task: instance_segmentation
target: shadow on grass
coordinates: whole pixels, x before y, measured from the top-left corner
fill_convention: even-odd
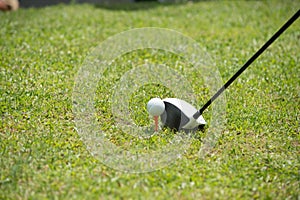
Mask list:
[[[156,7],[161,6],[160,3],[156,2],[138,2],[136,3],[108,3],[98,4],[94,4],[96,8],[105,9],[107,10],[118,11],[122,10],[127,11],[131,11],[144,10],[151,9]]]
[[[102,3],[98,0],[50,0],[39,1],[33,0],[28,0],[24,1],[21,1],[20,6],[24,8],[29,8],[31,7],[38,8],[57,5],[60,4],[67,4],[65,5],[72,4],[91,4],[95,6],[95,8],[105,9],[110,10],[117,11],[121,10],[128,11],[132,11],[143,10],[152,9],[161,6],[174,6],[181,5],[189,3],[194,2],[194,3],[202,1],[211,1],[209,0],[196,0],[192,1],[184,0],[172,0],[176,2],[170,3],[173,1],[171,0],[166,0],[162,3],[157,0],[138,0],[134,2],[120,3],[112,3],[112,1],[102,1]]]
[[[145,10],[155,8],[161,6],[175,6],[187,4],[192,3],[205,2],[210,1],[214,1],[212,0],[169,0],[165,0],[162,2],[161,2],[154,0],[142,0],[138,1],[130,3],[98,3],[94,4],[96,8],[119,11],[119,10],[130,11]]]
[[[123,3],[119,3],[111,4],[113,3],[105,4],[95,4],[95,7],[98,8],[110,10],[115,11],[121,11],[119,10],[129,11],[146,10],[151,9],[162,6],[174,6],[179,5],[186,4],[186,2],[174,3],[162,3],[155,1],[142,1],[144,2],[126,3],[128,4]]]
[[[23,8],[32,8],[30,7],[39,8],[44,7],[51,6],[59,4],[67,4],[71,3],[71,0],[45,0],[41,1],[33,0],[22,0],[24,1],[20,1],[20,6]]]

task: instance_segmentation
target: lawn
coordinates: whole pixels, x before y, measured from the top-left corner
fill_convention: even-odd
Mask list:
[[[98,6],[87,4],[60,5],[42,8],[21,9],[17,12],[0,13],[0,110],[1,114],[0,129],[0,199],[299,199],[300,135],[299,121],[300,89],[300,20],[296,21],[226,92],[226,122],[222,127],[220,136],[216,140],[212,149],[203,157],[199,157],[198,151],[213,127],[212,118],[218,121],[212,112],[214,105],[205,112],[204,116],[209,123],[204,132],[198,131],[189,138],[190,143],[178,159],[172,161],[169,165],[142,173],[133,173],[121,171],[110,166],[91,154],[86,144],[78,133],[74,108],[74,87],[79,70],[90,58],[90,54],[96,47],[109,38],[121,32],[144,27],[157,27],[175,30],[193,39],[209,54],[223,81],[228,80],[283,23],[299,9],[300,3],[296,1],[198,1],[200,2],[178,4],[140,3],[130,6]],[[127,134],[116,125],[117,120],[112,107],[118,100],[112,98],[117,85],[127,71],[145,63],[156,65],[165,64],[176,71],[189,76],[197,107],[202,106],[210,96],[210,90],[199,72],[188,73],[189,64],[183,57],[161,50],[141,49],[118,57],[103,73],[97,84],[95,103],[95,122],[106,135],[102,136],[127,151],[136,146],[142,152],[163,148],[177,135],[168,130],[149,138],[143,139]],[[137,88],[129,97],[129,118],[140,127],[151,123],[145,107],[148,100],[154,96],[166,97],[177,96],[170,88],[151,83]]]

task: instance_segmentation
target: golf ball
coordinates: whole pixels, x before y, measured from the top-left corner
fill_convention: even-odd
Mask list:
[[[159,98],[152,98],[147,104],[147,109],[150,115],[154,116],[158,116],[162,114],[163,113],[165,109],[165,105],[163,101]]]

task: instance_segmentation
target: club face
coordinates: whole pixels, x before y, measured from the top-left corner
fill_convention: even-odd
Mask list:
[[[163,114],[161,116],[161,120],[164,127],[167,127],[174,131],[185,130],[191,130],[193,131],[198,129],[199,125],[203,125],[206,123],[202,117],[203,121],[195,120],[193,117],[188,117],[186,113],[187,108],[186,110],[184,107],[176,106],[173,104],[169,102],[165,102],[165,110]],[[189,116],[193,116],[193,113],[188,113]]]
[[[173,105],[168,103],[165,103],[165,110],[163,114],[161,116],[161,120],[164,127],[167,127],[171,129],[171,130],[178,131],[180,128],[181,121],[182,117],[181,118],[182,113],[180,109],[179,109]]]

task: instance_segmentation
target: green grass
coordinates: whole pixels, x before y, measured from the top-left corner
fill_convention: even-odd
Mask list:
[[[153,3],[140,4],[122,9],[115,7],[84,5],[61,5],[38,9],[24,9],[11,13],[0,13],[0,110],[1,114],[0,127],[0,199],[249,199],[299,199],[300,136],[299,132],[299,96],[300,24],[299,20],[278,39],[227,91],[227,121],[222,134],[212,152],[203,159],[198,158],[196,154],[200,146],[204,133],[198,133],[187,152],[172,165],[150,173],[134,174],[121,172],[107,167],[89,153],[75,130],[72,96],[75,76],[86,57],[94,47],[112,35],[134,28],[154,26],[173,29],[193,38],[210,53],[225,82],[300,6],[297,1],[228,1],[224,2],[202,1],[192,4],[164,5]],[[110,105],[111,87],[128,67],[107,71],[107,75],[100,82],[97,92],[99,99],[96,103],[98,123],[111,133],[111,140],[117,144],[124,145],[132,138],[118,133],[114,126],[114,118],[111,114]],[[143,105],[149,99],[149,95],[160,95],[173,94],[168,89],[155,85],[148,85],[138,90],[131,99],[133,105]],[[142,63],[146,60],[157,64],[166,60],[174,69],[179,58],[175,56],[157,58],[142,52],[120,58],[116,63],[124,63],[130,59],[137,63]],[[149,123],[144,108],[131,106],[133,120],[138,124],[143,125]],[[208,93],[194,85],[199,103],[203,103],[209,97]],[[136,145],[150,145],[145,141],[133,140]],[[159,145],[160,138],[153,138],[150,143]],[[198,81],[197,76],[192,76],[192,81]],[[168,131],[168,137],[174,137]]]

